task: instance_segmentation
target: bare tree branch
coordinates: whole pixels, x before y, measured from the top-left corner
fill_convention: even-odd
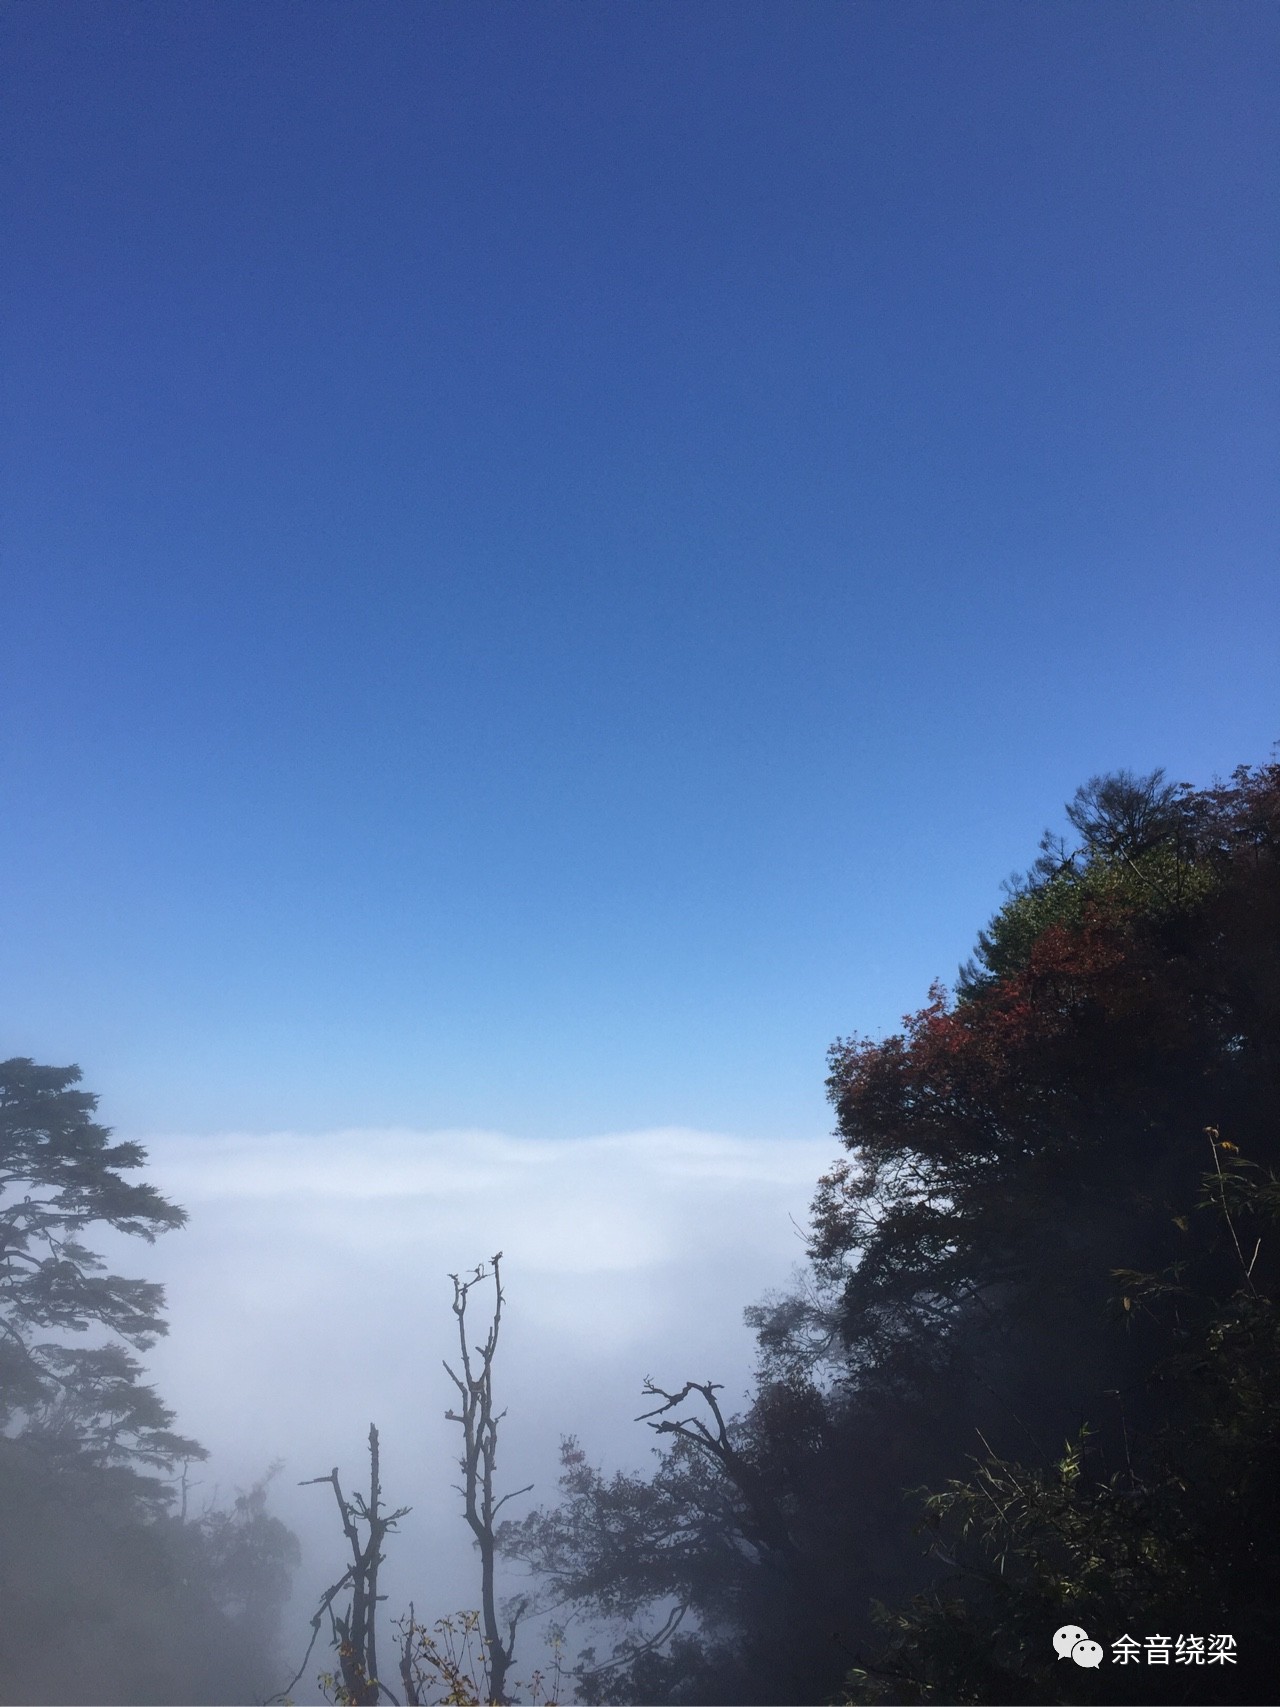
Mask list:
[[[457,1487],[464,1501],[464,1514],[481,1556],[481,1612],[489,1672],[489,1700],[498,1704],[507,1702],[506,1679],[513,1660],[517,1626],[529,1603],[523,1599],[507,1608],[505,1638],[495,1596],[496,1516],[507,1501],[531,1490],[531,1485],[494,1499],[498,1428],[507,1412],[493,1409],[492,1373],[499,1339],[504,1298],[500,1274],[501,1252],[496,1253],[488,1268],[481,1263],[466,1282],[451,1274],[454,1293],[452,1307],[457,1323],[460,1373],[446,1361],[444,1366],[460,1395],[460,1409],[446,1411],[446,1418],[461,1425],[464,1446],[459,1463],[463,1480]],[[471,1288],[492,1278],[494,1284],[493,1314],[483,1342],[472,1346],[468,1344],[466,1314]]]
[[[326,1611],[329,1617],[346,1699],[360,1707],[371,1707],[382,1695],[394,1704],[398,1700],[378,1676],[375,1611],[380,1600],[377,1587],[384,1538],[412,1508],[404,1507],[385,1513],[381,1508],[379,1435],[375,1425],[369,1425],[370,1476],[368,1497],[357,1492],[350,1501],[343,1494],[336,1465],[327,1475],[302,1481],[299,1486],[329,1484],[333,1489],[343,1530],[353,1557],[342,1577],[322,1595],[312,1623],[312,1636],[300,1668],[285,1689],[270,1699],[277,1702],[289,1694],[305,1669]],[[334,1612],[334,1600],[349,1585],[352,1595],[345,1619]],[[368,1526],[367,1540],[361,1540],[360,1524]]]

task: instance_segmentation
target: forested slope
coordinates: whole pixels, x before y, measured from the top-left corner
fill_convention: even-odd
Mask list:
[[[584,1656],[579,1678],[588,1699],[699,1701],[943,1700],[1272,1700],[1280,1665],[1277,1637],[1277,1283],[1280,1138],[1280,767],[1269,764],[1202,791],[1123,773],[1086,784],[1068,808],[1069,837],[1050,837],[986,929],[953,997],[938,986],[897,1036],[837,1042],[827,1081],[845,1151],[816,1190],[807,1284],[750,1310],[761,1348],[759,1386],[745,1415],[725,1421],[708,1386],[657,1394],[651,1419],[668,1447],[652,1477],[605,1476],[568,1442],[561,1503],[507,1530],[507,1548],[541,1572],[550,1599],[606,1622],[614,1638]],[[1087,1669],[1058,1658],[1049,1639],[1070,1621],[1105,1645],[1133,1638],[1139,1659]],[[1165,1663],[1148,1660],[1148,1637],[1200,1639]],[[1233,1637],[1232,1657],[1208,1655],[1209,1635]]]

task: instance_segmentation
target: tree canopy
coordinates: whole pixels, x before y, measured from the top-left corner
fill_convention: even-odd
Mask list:
[[[174,1414],[145,1379],[140,1357],[167,1331],[161,1285],[112,1273],[85,1241],[95,1225],[149,1241],[187,1220],[150,1182],[127,1179],[147,1158],[138,1144],[117,1141],[94,1119],[97,1097],[78,1089],[80,1070],[16,1058],[0,1063],[0,1605],[0,1676],[6,1698],[30,1701],[230,1701],[250,1699],[270,1685],[277,1621],[298,1559],[298,1541],[266,1508],[265,1479],[226,1505],[175,1511],[177,1470],[207,1457],[203,1446],[174,1430]]]
[[[1049,835],[984,931],[953,995],[939,984],[893,1036],[836,1040],[827,1085],[845,1152],[817,1186],[805,1282],[749,1311],[761,1348],[756,1395],[718,1440],[680,1429],[651,1478],[605,1477],[571,1447],[560,1506],[513,1527],[507,1543],[543,1572],[553,1599],[618,1621],[613,1655],[585,1654],[580,1677],[590,1698],[688,1701],[861,1699],[1088,1700],[1116,1685],[1111,1671],[1064,1676],[1047,1645],[1063,1601],[1079,1600],[1109,1640],[1103,1620],[1191,1617],[1201,1588],[1203,1618],[1233,1619],[1253,1652],[1232,1670],[1180,1675],[1188,1700],[1265,1699],[1259,1679],[1280,1673],[1280,1655],[1251,1597],[1274,1579],[1275,1393],[1270,1374],[1279,1241],[1269,1231],[1280,1152],[1280,766],[1271,763],[1202,790],[1123,772],[1086,782],[1066,808],[1069,835]],[[1220,1506],[1244,1515],[1213,1555],[1209,1514]],[[1142,1587],[1123,1560],[1159,1555]],[[761,1545],[762,1501],[783,1544]],[[1099,1590],[1100,1559],[1115,1578],[1110,1600]],[[1258,1248],[1236,1248],[1247,1222]]]
[[[96,1223],[148,1241],[184,1223],[187,1216],[147,1182],[129,1181],[124,1174],[143,1167],[146,1153],[135,1143],[112,1143],[109,1129],[92,1119],[98,1098],[75,1088],[81,1078],[79,1067],[55,1068],[18,1057],[0,1064],[0,1424],[54,1450],[61,1439],[107,1466],[164,1468],[205,1455],[198,1443],[171,1432],[172,1414],[140,1379],[142,1367],[131,1351],[147,1351],[166,1330],[161,1285],[108,1273],[104,1262],[84,1242],[84,1234]],[[76,1342],[94,1329],[100,1331],[91,1345]]]

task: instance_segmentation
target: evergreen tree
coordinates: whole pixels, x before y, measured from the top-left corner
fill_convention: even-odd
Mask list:
[[[125,1180],[125,1173],[142,1167],[146,1153],[135,1143],[112,1143],[109,1129],[92,1120],[98,1098],[76,1089],[80,1068],[39,1066],[26,1057],[0,1062],[0,1428],[41,1438],[48,1453],[64,1449],[89,1456],[101,1466],[156,1469],[205,1456],[198,1444],[171,1432],[172,1414],[141,1380],[141,1366],[130,1350],[147,1351],[166,1331],[162,1286],[115,1275],[82,1240],[94,1223],[153,1242],[157,1233],[183,1225],[186,1212],[165,1200],[153,1185]],[[101,1330],[94,1344],[76,1343],[93,1329]]]
[[[94,1224],[148,1240],[187,1219],[151,1185],[124,1177],[146,1161],[140,1145],[112,1142],[109,1130],[92,1119],[98,1099],[77,1089],[80,1069],[42,1066],[18,1057],[0,1064],[0,1608],[0,1690],[7,1699],[35,1702],[242,1701],[263,1694],[273,1680],[275,1629],[298,1557],[297,1540],[265,1510],[265,1482],[238,1497],[232,1507],[174,1514],[176,1469],[207,1456],[198,1443],[174,1431],[172,1413],[145,1379],[139,1358],[167,1329],[160,1285],[111,1273],[85,1241]]]

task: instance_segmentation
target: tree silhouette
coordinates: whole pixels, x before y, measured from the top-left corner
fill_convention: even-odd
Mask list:
[[[145,1379],[139,1358],[167,1329],[160,1285],[111,1273],[87,1242],[94,1224],[147,1240],[184,1224],[186,1215],[150,1185],[125,1178],[146,1161],[139,1144],[112,1142],[109,1129],[92,1119],[98,1099],[78,1089],[79,1068],[39,1066],[25,1056],[0,1063],[0,1605],[0,1674],[8,1697],[31,1701],[243,1701],[258,1691],[272,1668],[277,1619],[299,1554],[296,1539],[266,1511],[265,1479],[228,1507],[188,1510],[188,1467],[206,1456],[202,1446],[173,1430],[173,1414]],[[173,1476],[181,1466],[183,1498],[176,1514]]]
[[[608,1476],[566,1453],[560,1505],[510,1527],[510,1549],[535,1567],[558,1602],[622,1629],[609,1659],[588,1651],[578,1669],[588,1699],[649,1701],[823,1701],[837,1696],[858,1657],[854,1689],[887,1699],[1062,1700],[1063,1672],[1017,1669],[1009,1643],[1029,1639],[1044,1525],[1069,1524],[1115,1564],[1123,1543],[1162,1549],[1164,1585],[1203,1583],[1220,1616],[1252,1631],[1260,1667],[1234,1682],[1262,1700],[1275,1646],[1262,1629],[1276,1581],[1274,1339],[1269,1303],[1280,1281],[1280,1244],[1263,1212],[1280,1161],[1280,764],[1241,769],[1225,785],[1169,787],[1161,775],[1095,778],[1078,791],[1067,814],[1075,839],[1046,837],[1030,873],[1010,886],[955,997],[939,985],[895,1035],[837,1040],[830,1057],[829,1091],[845,1151],[819,1183],[811,1215],[810,1274],[750,1312],[761,1352],[759,1383],[744,1413],[704,1416],[677,1407],[716,1398],[711,1382],[669,1392],[649,1418],[668,1447],[652,1476]],[[1220,1208],[1197,1214],[1209,1127],[1260,1169],[1259,1197],[1226,1220]],[[1019,1559],[1027,1596],[1018,1603],[961,1591]],[[908,1494],[923,1485],[942,1489],[926,1516],[948,1528],[942,1552],[915,1533]],[[1132,1478],[1189,1519],[1142,1529]],[[1244,1189],[1235,1150],[1216,1148],[1213,1179],[1228,1208]],[[873,1601],[915,1610],[889,1615],[900,1642],[886,1654]],[[1220,1549],[1209,1544],[1213,1510],[1230,1511]],[[981,1685],[964,1672],[965,1656],[991,1669]],[[1207,1674],[1178,1674],[1188,1701]]]
[[[459,1393],[460,1409],[445,1414],[462,1429],[463,1449],[459,1462],[465,1519],[474,1536],[481,1560],[481,1617],[489,1675],[489,1697],[495,1703],[506,1702],[506,1679],[513,1660],[517,1627],[528,1603],[522,1598],[507,1606],[500,1619],[495,1590],[498,1513],[510,1500],[530,1491],[528,1486],[495,1498],[498,1429],[507,1412],[493,1409],[493,1366],[497,1351],[504,1298],[498,1252],[487,1269],[480,1264],[466,1282],[451,1274],[459,1348],[459,1373],[446,1361],[444,1366]],[[491,1319],[483,1341],[468,1345],[466,1316],[471,1289],[492,1279],[494,1300]]]

